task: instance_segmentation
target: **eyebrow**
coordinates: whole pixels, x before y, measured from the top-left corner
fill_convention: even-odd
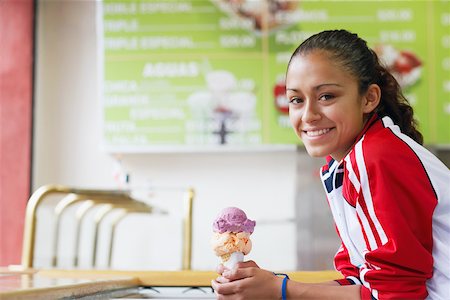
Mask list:
[[[318,90],[324,87],[329,86],[333,86],[342,87],[342,85],[335,83],[326,83],[318,85],[313,88],[314,90]],[[299,90],[294,88],[290,88],[286,87],[286,91],[291,91],[298,92]]]

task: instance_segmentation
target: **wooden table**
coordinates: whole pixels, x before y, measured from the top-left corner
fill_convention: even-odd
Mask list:
[[[123,298],[131,294],[141,293],[143,289],[156,291],[156,296],[146,296],[146,298],[161,299],[168,298],[152,287],[187,287],[193,287],[198,289],[202,287],[204,295],[200,296],[183,297],[183,299],[213,299],[214,295],[209,287],[211,280],[217,277],[217,273],[210,271],[121,271],[99,270],[36,270],[14,271],[3,268],[0,272],[0,300],[41,299],[59,299],[67,297],[86,297],[95,295],[95,299],[112,299]],[[342,277],[336,271],[319,271],[317,272],[287,272],[292,279],[304,282],[318,282],[331,280]],[[166,288],[165,291],[171,291],[171,288]]]

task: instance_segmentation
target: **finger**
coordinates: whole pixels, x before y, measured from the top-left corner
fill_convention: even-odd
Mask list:
[[[223,277],[230,280],[231,281],[242,279],[254,276],[255,272],[259,269],[252,267],[247,267],[245,268],[236,268],[231,270],[227,270],[222,273]]]
[[[219,286],[219,283],[215,280],[211,280],[211,286],[215,293],[217,294],[217,290]]]
[[[222,276],[220,276],[215,279],[218,283],[226,283],[230,282],[230,280]]]
[[[222,274],[225,270],[230,270],[222,264],[219,264],[216,269],[216,270],[218,274]]]
[[[229,295],[234,294],[236,284],[231,282],[225,283],[220,283],[215,280],[212,280],[211,282],[211,286],[214,290],[217,296],[218,295]]]

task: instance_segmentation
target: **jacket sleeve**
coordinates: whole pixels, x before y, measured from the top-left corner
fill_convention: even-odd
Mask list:
[[[356,284],[361,285],[361,281],[359,279],[359,269],[353,265],[350,261],[348,252],[344,245],[342,244],[334,258],[335,269],[341,273],[344,277],[344,279],[335,280],[341,285],[351,285]]]
[[[432,276],[433,265],[432,248],[433,239],[432,234],[432,218],[434,209],[437,203],[437,198],[425,171],[416,155],[405,145],[400,142],[390,146],[390,152],[385,150],[386,145],[373,146],[367,149],[361,147],[360,153],[356,152],[354,160],[360,189],[356,205],[356,211],[362,228],[366,243],[367,251],[364,256],[366,263],[359,267],[359,277],[363,285],[361,292],[362,299],[423,299],[427,297],[426,281]]]

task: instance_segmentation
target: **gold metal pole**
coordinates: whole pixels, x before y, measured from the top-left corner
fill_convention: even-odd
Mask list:
[[[117,227],[120,222],[125,218],[127,214],[132,213],[152,213],[154,209],[150,206],[144,203],[141,203],[144,205],[140,205],[135,207],[124,207],[120,208],[121,210],[120,214],[116,216],[112,222],[110,234],[110,242],[109,246],[108,263],[108,268],[111,268],[112,262],[115,233]]]
[[[113,250],[115,234],[115,230],[118,224],[126,216],[128,212],[124,209],[123,208],[120,212],[120,214],[113,220],[111,228],[110,237],[109,247],[108,262],[108,268],[111,268],[112,262]]]
[[[99,235],[99,231],[100,225],[107,215],[115,209],[125,209],[131,211],[144,211],[150,213],[152,212],[152,207],[142,202],[138,201],[131,201],[128,203],[115,203],[107,204],[108,207],[104,207],[103,209],[100,209],[94,217],[94,223],[95,228],[94,233],[94,242],[93,253],[92,266],[94,269],[97,263],[96,259],[97,257],[97,252],[99,241],[98,237]]]
[[[72,205],[82,201],[85,202],[95,202],[95,204],[99,204],[104,203],[106,204],[111,203],[117,204],[121,203],[125,204],[134,202],[135,200],[128,198],[120,198],[106,199],[102,197],[98,199],[95,197],[86,198],[86,195],[81,195],[71,193],[59,201],[54,210],[56,219],[55,224],[55,229],[53,253],[52,267],[57,267],[57,258],[59,243],[59,229],[62,215],[67,208]],[[77,222],[76,228],[75,237],[79,239],[79,225]],[[76,240],[75,244],[76,250],[78,247],[78,240]],[[81,220],[77,213],[77,221]],[[88,213],[86,212],[90,209],[88,207],[84,213]],[[93,206],[90,203],[89,206]]]
[[[94,217],[94,223],[95,223],[93,248],[92,259],[92,268],[95,268],[96,264],[96,256],[98,245],[99,226],[101,222],[107,214],[111,212],[114,208],[115,207],[111,204],[106,204],[98,210]]]
[[[34,192],[30,198],[27,204],[25,217],[24,232],[23,244],[22,249],[22,267],[25,269],[33,267],[34,247],[35,243],[36,221],[36,212],[37,208],[46,195],[52,193],[63,192],[67,192],[70,190],[66,187],[57,185],[47,185],[41,187]]]
[[[57,265],[58,250],[59,240],[59,234],[61,219],[63,213],[66,208],[72,204],[79,201],[84,200],[84,198],[82,198],[75,194],[69,194],[59,201],[54,210],[55,216],[54,235],[52,251],[53,251],[52,256],[52,267],[56,267]]]
[[[114,201],[117,199],[126,199],[133,200],[127,191],[103,190],[76,189],[61,185],[46,185],[37,189],[31,196],[27,204],[25,218],[22,252],[22,261],[21,259],[22,268],[27,269],[33,267],[34,252],[36,228],[36,212],[38,207],[47,195],[54,193],[60,193],[67,194],[74,193],[81,197],[90,198],[102,199]]]
[[[79,250],[80,232],[81,223],[83,219],[89,210],[93,207],[95,206],[94,201],[90,200],[87,200],[79,207],[75,215],[76,219],[75,230],[75,235],[74,250],[73,265],[75,268],[78,267],[79,259],[78,252]]]
[[[183,222],[184,223],[183,230],[183,249],[182,270],[191,270],[192,246],[192,229],[193,207],[193,200],[195,196],[194,188],[190,188],[186,191],[184,200],[185,212],[185,216]]]
[[[27,269],[33,267],[36,227],[36,212],[38,207],[47,195],[52,194],[76,194],[80,200],[93,200],[96,204],[105,203],[111,203],[115,208],[127,206],[139,206],[138,202],[145,206],[146,204],[135,200],[130,196],[128,191],[102,190],[78,189],[60,185],[45,185],[36,190],[31,196],[27,205],[25,218],[22,257],[22,268]],[[182,270],[191,270],[192,245],[193,201],[195,194],[193,188],[189,188],[185,193],[184,199],[185,213],[183,224],[183,238],[182,261]],[[100,222],[102,217],[97,220],[97,227]],[[95,248],[94,257],[94,267],[95,265]],[[74,203],[78,201],[68,201]],[[59,214],[62,214],[62,208]]]
[[[80,240],[81,236],[80,231],[81,224],[85,216],[87,215],[88,211],[94,208],[98,205],[103,204],[107,204],[118,205],[119,208],[121,203],[122,206],[134,205],[138,201],[128,201],[124,202],[122,201],[118,201],[113,203],[103,200],[88,200],[82,204],[78,210],[75,215],[76,220],[75,235],[74,252],[73,263],[74,267],[78,267],[79,261],[80,244]]]

